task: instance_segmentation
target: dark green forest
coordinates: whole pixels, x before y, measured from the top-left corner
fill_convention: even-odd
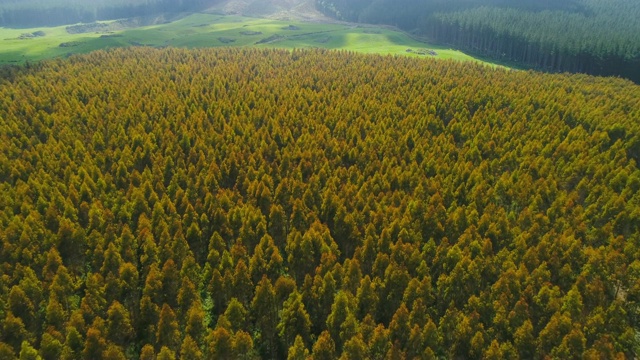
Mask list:
[[[551,72],[576,72],[610,76],[622,76],[640,83],[640,2],[633,0],[572,0],[550,1],[516,0],[429,0],[425,1],[411,0],[317,0],[317,7],[327,15],[350,21],[390,24],[443,44],[448,44],[475,54]]]
[[[207,49],[203,50],[133,48],[105,51],[2,70],[0,81],[0,359],[14,359],[400,359],[633,359],[639,355],[640,305],[640,87],[622,79],[492,69],[471,63],[312,50]]]
[[[88,23],[100,20],[108,20],[166,13],[201,10],[209,4],[217,2],[214,0],[96,0],[92,1],[80,0],[0,0],[0,27],[30,28],[30,27],[53,26],[78,23]]]

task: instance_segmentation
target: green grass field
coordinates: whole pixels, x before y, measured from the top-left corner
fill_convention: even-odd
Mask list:
[[[94,50],[135,45],[186,47],[250,46],[284,48],[316,48],[341,49],[367,53],[390,54],[485,62],[458,51],[416,41],[404,33],[381,27],[297,22],[288,22],[248,17],[207,14],[193,14],[166,24],[149,26],[103,33],[68,34],[65,26],[48,28],[18,29],[0,28],[0,64],[16,64],[50,58],[61,57],[77,53],[86,53]],[[28,38],[19,38],[23,34],[29,34],[38,31],[44,32],[44,36]],[[420,55],[415,52],[423,52],[432,50],[432,54]],[[414,52],[406,52],[409,48]]]

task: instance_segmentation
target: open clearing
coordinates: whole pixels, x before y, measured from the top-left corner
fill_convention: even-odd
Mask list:
[[[131,46],[176,47],[215,47],[224,46],[284,48],[288,49],[315,48],[338,49],[367,53],[388,54],[484,62],[458,51],[425,43],[413,39],[405,33],[384,27],[364,25],[333,23],[307,22],[299,20],[280,20],[268,18],[258,18],[236,15],[225,15],[205,13],[196,13],[146,26],[134,27],[122,26],[122,22],[109,21],[82,27],[83,32],[77,33],[78,28],[64,26],[48,28],[18,29],[0,28],[0,64],[15,64],[88,52],[100,49]]]

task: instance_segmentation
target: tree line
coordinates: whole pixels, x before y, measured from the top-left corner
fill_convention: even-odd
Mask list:
[[[458,47],[476,54],[552,72],[579,72],[598,75],[626,77],[636,82],[640,81],[640,41],[637,36],[640,31],[640,23],[636,20],[640,14],[640,4],[632,0],[583,0],[550,2],[546,1],[464,0],[444,2],[439,0],[422,1],[404,0],[399,3],[382,0],[373,1],[363,0],[354,2],[337,0],[317,0],[317,7],[327,14],[344,20],[391,24],[426,37],[433,41]]]
[[[313,50],[205,49],[199,50],[134,48],[104,51],[1,70],[0,85],[0,359],[60,359],[297,359],[572,358],[632,358],[638,356],[640,280],[640,128],[640,88],[625,80],[493,69],[470,63]]]

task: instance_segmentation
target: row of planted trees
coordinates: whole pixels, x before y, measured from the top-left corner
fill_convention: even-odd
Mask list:
[[[431,358],[632,357],[637,355],[639,250],[639,87],[621,80],[494,70],[471,64],[322,51],[244,50],[157,50],[141,48],[97,53],[37,64],[28,69],[5,68],[0,86],[0,204],[0,353],[2,358],[91,359],[308,358]]]
[[[567,71],[609,76],[615,75],[625,77],[638,82],[640,78],[640,44],[634,38],[633,34],[637,32],[637,23],[633,20],[640,13],[640,9],[635,2],[616,3],[617,12],[611,11],[609,7],[613,5],[603,1],[593,1],[581,12],[552,11],[532,12],[523,12],[518,9],[505,9],[482,7],[464,11],[449,13],[438,13],[426,27],[426,33],[438,41],[453,44],[477,53],[494,58],[521,63],[532,67],[555,72]]]

